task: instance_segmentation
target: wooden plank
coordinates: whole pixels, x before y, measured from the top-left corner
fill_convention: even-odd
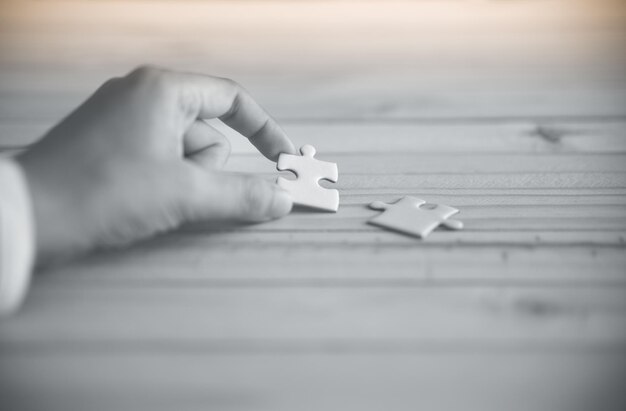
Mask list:
[[[423,191],[437,191],[489,190],[516,191],[520,193],[526,190],[535,193],[543,189],[545,193],[554,194],[565,193],[580,190],[597,190],[601,192],[626,189],[626,172],[595,172],[579,173],[573,172],[551,173],[536,173],[532,172],[520,173],[459,173],[451,170],[445,173],[412,173],[376,174],[342,173],[337,184],[332,184],[332,188],[338,189],[343,193],[369,193],[373,192],[382,193],[407,193],[404,195],[417,195]],[[257,174],[271,181],[278,177],[276,172]],[[331,184],[322,180],[321,185],[330,188]]]
[[[145,243],[128,250],[96,254],[77,262],[45,270],[38,286],[62,286],[67,282],[85,287],[137,286],[142,283],[149,287],[156,284],[188,285],[198,287],[223,286],[335,286],[361,286],[503,285],[586,286],[592,284],[626,284],[626,254],[623,247],[601,247],[579,246],[534,248],[505,245],[478,247],[425,247],[419,244],[384,246],[377,242],[347,244],[334,241],[303,244],[296,238],[280,243],[270,242],[232,243],[208,240],[204,235]]]
[[[372,151],[379,153],[428,153],[432,152],[445,153],[541,153],[626,153],[625,123],[620,121],[586,122],[544,122],[538,125],[531,122],[454,122],[450,121],[425,123],[397,121],[375,122],[287,122],[281,124],[298,146],[307,143],[315,144],[322,152],[345,153]],[[34,142],[53,125],[53,121],[38,123],[29,120],[24,122],[13,123],[5,121],[0,123],[0,144],[17,147]],[[230,138],[233,154],[257,153],[256,149],[244,138],[218,121],[210,122]]]
[[[427,241],[418,242],[416,239],[379,229],[353,231],[347,230],[334,230],[330,236],[330,230],[311,231],[269,230],[240,230],[203,227],[187,227],[183,230],[158,237],[152,240],[166,247],[172,247],[179,244],[185,247],[193,247],[198,238],[202,241],[198,247],[214,247],[222,244],[234,247],[295,246],[307,247],[327,244],[338,247],[358,247],[364,245],[378,247],[440,247],[449,248],[493,246],[530,247],[546,246],[557,247],[582,246],[593,247],[623,247],[626,242],[626,231],[585,230],[581,231],[563,229],[554,231],[542,230],[457,231],[453,232],[438,230],[430,234]]]
[[[338,163],[341,173],[362,174],[370,173],[379,175],[394,174],[428,173],[429,174],[454,172],[459,173],[539,173],[622,172],[626,171],[626,155],[618,154],[556,154],[531,154],[525,153],[513,154],[447,153],[443,154],[427,153],[378,153],[370,151],[360,151],[360,146],[355,146],[353,153],[341,154],[318,148],[318,158]],[[276,164],[256,154],[231,156],[226,170],[256,173],[269,173],[276,172]],[[415,146],[420,145],[416,139]]]
[[[592,344],[626,343],[626,288],[614,286],[562,287],[413,287],[405,285],[382,287],[267,287],[261,290],[257,287],[173,287],[171,283],[150,286],[87,288],[65,282],[56,286],[52,280],[46,287],[34,285],[21,314],[3,322],[0,342],[18,346],[26,342],[61,344],[76,341],[102,343],[109,341],[176,341],[196,343],[219,340],[339,341],[347,339],[362,341],[404,340],[433,344],[442,341],[462,347],[473,342],[496,342],[503,345],[575,343]]]
[[[94,348],[85,350],[75,346],[58,354],[25,356],[14,350],[0,358],[0,393],[5,404],[12,404],[14,409],[40,409],[59,410],[88,409],[96,411],[114,410],[125,411],[186,409],[271,410],[376,410],[387,409],[412,411],[418,409],[456,410],[567,411],[585,411],[591,409],[619,411],[626,402],[623,389],[625,354],[608,351],[603,353],[569,352],[566,346],[557,353],[521,353],[507,355],[490,346],[491,353],[448,352],[446,345],[434,346],[422,353],[402,352],[376,354],[376,346],[350,353],[343,344],[323,346],[303,355],[297,350],[282,354],[275,353],[271,343],[254,345],[252,354],[238,353],[242,350],[238,344],[223,345],[225,355],[213,354],[211,345],[197,345],[186,351],[183,347],[141,346],[116,355]]]
[[[626,208],[624,204],[610,205],[579,205],[575,204],[547,205],[502,205],[481,204],[477,205],[463,205],[463,214],[458,214],[467,220],[492,218],[493,219],[503,219],[508,218],[512,220],[535,219],[559,219],[582,218],[598,219],[603,218],[615,219],[617,224],[621,218],[626,220]],[[337,213],[320,213],[297,209],[285,218],[257,225],[254,227],[264,227],[276,224],[294,224],[295,229],[303,220],[311,221],[324,220],[329,221],[329,225],[335,224],[340,220],[365,219],[378,215],[381,211],[369,209],[366,203],[342,205]],[[458,205],[455,201],[453,205]]]
[[[553,231],[614,231],[623,232],[626,228],[626,220],[621,219],[586,216],[567,218],[522,218],[500,217],[467,218],[463,215],[464,231],[469,232],[474,232],[527,231],[533,232],[537,235],[541,234],[542,230]],[[261,225],[247,226],[236,229],[242,232],[257,231],[311,231],[331,233],[338,231],[350,231],[354,233],[378,230],[367,224],[365,219],[339,219],[333,220],[325,219],[299,218],[295,218],[276,220]],[[191,231],[211,231],[212,225],[199,224],[185,228]],[[498,234],[492,234],[492,239],[498,239]]]
[[[536,173],[532,172],[520,173],[458,173],[453,170],[445,173],[413,173],[379,174],[342,173],[338,183],[331,185],[343,193],[379,192],[406,193],[405,195],[417,195],[424,190],[517,190],[521,192],[526,189],[535,192],[542,190],[552,194],[557,194],[562,190],[566,191],[584,189],[609,190],[626,188],[626,172],[593,172],[579,173],[573,172],[551,173]],[[256,173],[269,180],[274,180],[277,176],[276,172],[269,173]],[[331,187],[329,183],[321,181],[322,186]]]
[[[530,122],[476,122],[444,120],[440,122],[409,122],[388,120],[352,122],[348,121],[304,122],[283,122],[284,128],[297,145],[311,143],[321,150],[330,150],[334,153],[349,153],[367,151],[374,151],[378,153],[396,152],[415,153],[440,152],[444,153],[457,152],[470,154],[481,153],[602,153],[626,151],[626,123],[619,121],[587,122],[544,122],[537,124]],[[255,153],[256,149],[243,138],[217,121],[211,123],[230,138],[234,153]]]
[[[454,171],[454,173],[547,173],[626,172],[626,155],[618,154],[570,154],[535,154],[530,156],[526,153],[514,154],[448,153],[444,154],[424,153],[385,153],[357,152],[349,154],[339,154],[331,152],[323,152],[317,156],[326,161],[331,161],[340,165],[342,174],[365,174],[370,173],[379,175],[390,174],[445,174]],[[276,164],[257,154],[230,156],[226,171],[276,174]],[[284,172],[284,176],[294,175],[289,172]]]
[[[626,207],[622,205],[604,205],[582,206],[577,205],[541,206],[537,205],[523,206],[496,206],[481,205],[477,206],[464,206],[458,218],[463,220],[465,231],[495,231],[532,230],[537,232],[555,230],[575,231],[579,230],[616,231],[626,230]],[[341,230],[360,231],[368,231],[379,230],[365,223],[381,212],[369,209],[365,204],[342,205],[337,213],[315,213],[297,210],[285,218],[271,221],[262,224],[238,226],[228,225],[217,226],[213,223],[197,223],[186,226],[184,230],[201,231],[218,227],[246,231],[282,230],[303,231],[307,230],[332,232]],[[457,206],[453,201],[450,205]]]
[[[497,190],[452,190],[447,192],[434,189],[419,191],[418,195],[432,203],[453,204],[457,207],[476,206],[499,207],[518,206],[567,206],[626,205],[626,194],[622,194],[622,190],[579,190],[555,189],[546,193],[541,191],[533,192],[526,190],[521,193],[514,190],[501,189]],[[407,191],[399,190],[395,192],[388,191],[378,192],[367,192],[355,193],[352,189],[346,193],[341,192],[341,206],[366,205],[377,200],[392,201],[410,193]]]
[[[557,188],[507,187],[501,187],[469,188],[461,187],[452,189],[428,187],[424,187],[419,190],[434,196],[443,196],[458,195],[462,198],[465,196],[483,196],[497,203],[496,197],[509,197],[514,198],[519,197],[535,198],[547,197],[545,198],[572,197],[588,197],[621,196],[626,194],[626,188],[579,188],[561,187]],[[407,192],[400,189],[388,188],[379,188],[374,191],[370,189],[365,188],[363,189],[346,189],[343,197],[375,195],[391,195],[402,194]]]
[[[588,188],[626,188],[626,173],[618,172],[558,173],[483,173],[458,173],[452,172],[444,174],[418,174],[414,175],[406,174],[370,175],[366,176],[342,173],[338,183],[332,186],[341,190],[352,189],[391,189],[396,191],[400,188],[409,191],[418,192],[422,189],[493,189],[497,188],[516,189],[537,189],[546,188],[557,189],[565,187],[569,189]]]

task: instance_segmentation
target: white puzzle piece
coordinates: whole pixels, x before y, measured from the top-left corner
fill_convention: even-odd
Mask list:
[[[463,222],[448,218],[460,212],[459,210],[449,206],[437,204],[429,204],[424,207],[425,201],[411,196],[406,196],[395,203],[389,204],[379,201],[374,202],[370,204],[370,208],[377,210],[383,210],[385,211],[367,222],[371,224],[387,228],[420,238],[424,238],[440,225],[446,226],[447,228],[458,230],[463,228]]]
[[[337,183],[338,179],[338,171],[337,164],[318,160],[314,156],[316,152],[315,148],[310,145],[305,145],[300,148],[301,156],[286,154],[280,154],[277,164],[277,169],[281,171],[290,171],[297,175],[297,180],[289,180],[282,177],[278,177],[277,184],[292,196],[294,204],[305,206],[321,210],[337,212],[339,204],[339,194],[338,190],[332,189],[327,189],[319,185],[319,180],[326,180]]]

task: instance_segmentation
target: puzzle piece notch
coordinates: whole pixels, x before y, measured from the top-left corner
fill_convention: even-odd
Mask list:
[[[313,158],[314,157],[316,153],[316,149],[311,145],[310,145],[306,144],[308,145],[304,145],[300,148],[300,152],[302,156],[307,157]]]
[[[463,228],[463,222],[449,218],[459,212],[459,210],[449,206],[438,204],[429,204],[425,206],[426,202],[424,200],[409,196],[405,196],[392,205],[381,201],[375,201],[369,205],[370,208],[384,212],[368,221],[371,224],[387,228],[421,238],[425,238],[429,234],[437,227],[441,225],[454,230],[458,230]]]
[[[291,195],[295,204],[326,211],[337,212],[339,204],[339,194],[338,190],[332,189],[327,189],[319,185],[319,180],[327,180],[336,183],[338,180],[338,171],[337,164],[329,162],[322,161],[315,158],[316,151],[314,147],[310,145],[305,145],[300,148],[301,155],[280,154],[277,164],[278,171],[292,171],[296,176],[297,180],[289,180],[282,177],[278,177],[277,184]]]

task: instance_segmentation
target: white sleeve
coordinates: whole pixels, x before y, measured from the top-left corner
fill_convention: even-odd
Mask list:
[[[34,227],[32,206],[26,180],[19,165],[11,159],[0,159],[0,317],[11,313],[18,309],[28,289],[35,256]]]

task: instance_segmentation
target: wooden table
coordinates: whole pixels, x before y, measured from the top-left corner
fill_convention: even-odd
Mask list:
[[[0,409],[17,410],[618,410],[626,405],[626,7],[620,1],[419,1],[415,2],[251,1],[28,1],[0,4],[0,140],[4,148],[24,146],[37,138],[106,79],[146,62],[231,77],[243,83],[281,122],[296,144],[314,143],[321,158],[339,163],[341,206],[337,215],[297,212],[278,222],[226,230],[194,225],[124,250],[99,253],[67,265],[37,272],[28,300],[20,314],[0,323]],[[466,229],[460,232],[438,231],[422,242],[366,225],[365,221],[376,213],[365,206],[373,200],[393,200],[406,194],[459,207]],[[228,168],[276,177],[275,166],[253,151],[248,142],[232,133],[234,152]]]

